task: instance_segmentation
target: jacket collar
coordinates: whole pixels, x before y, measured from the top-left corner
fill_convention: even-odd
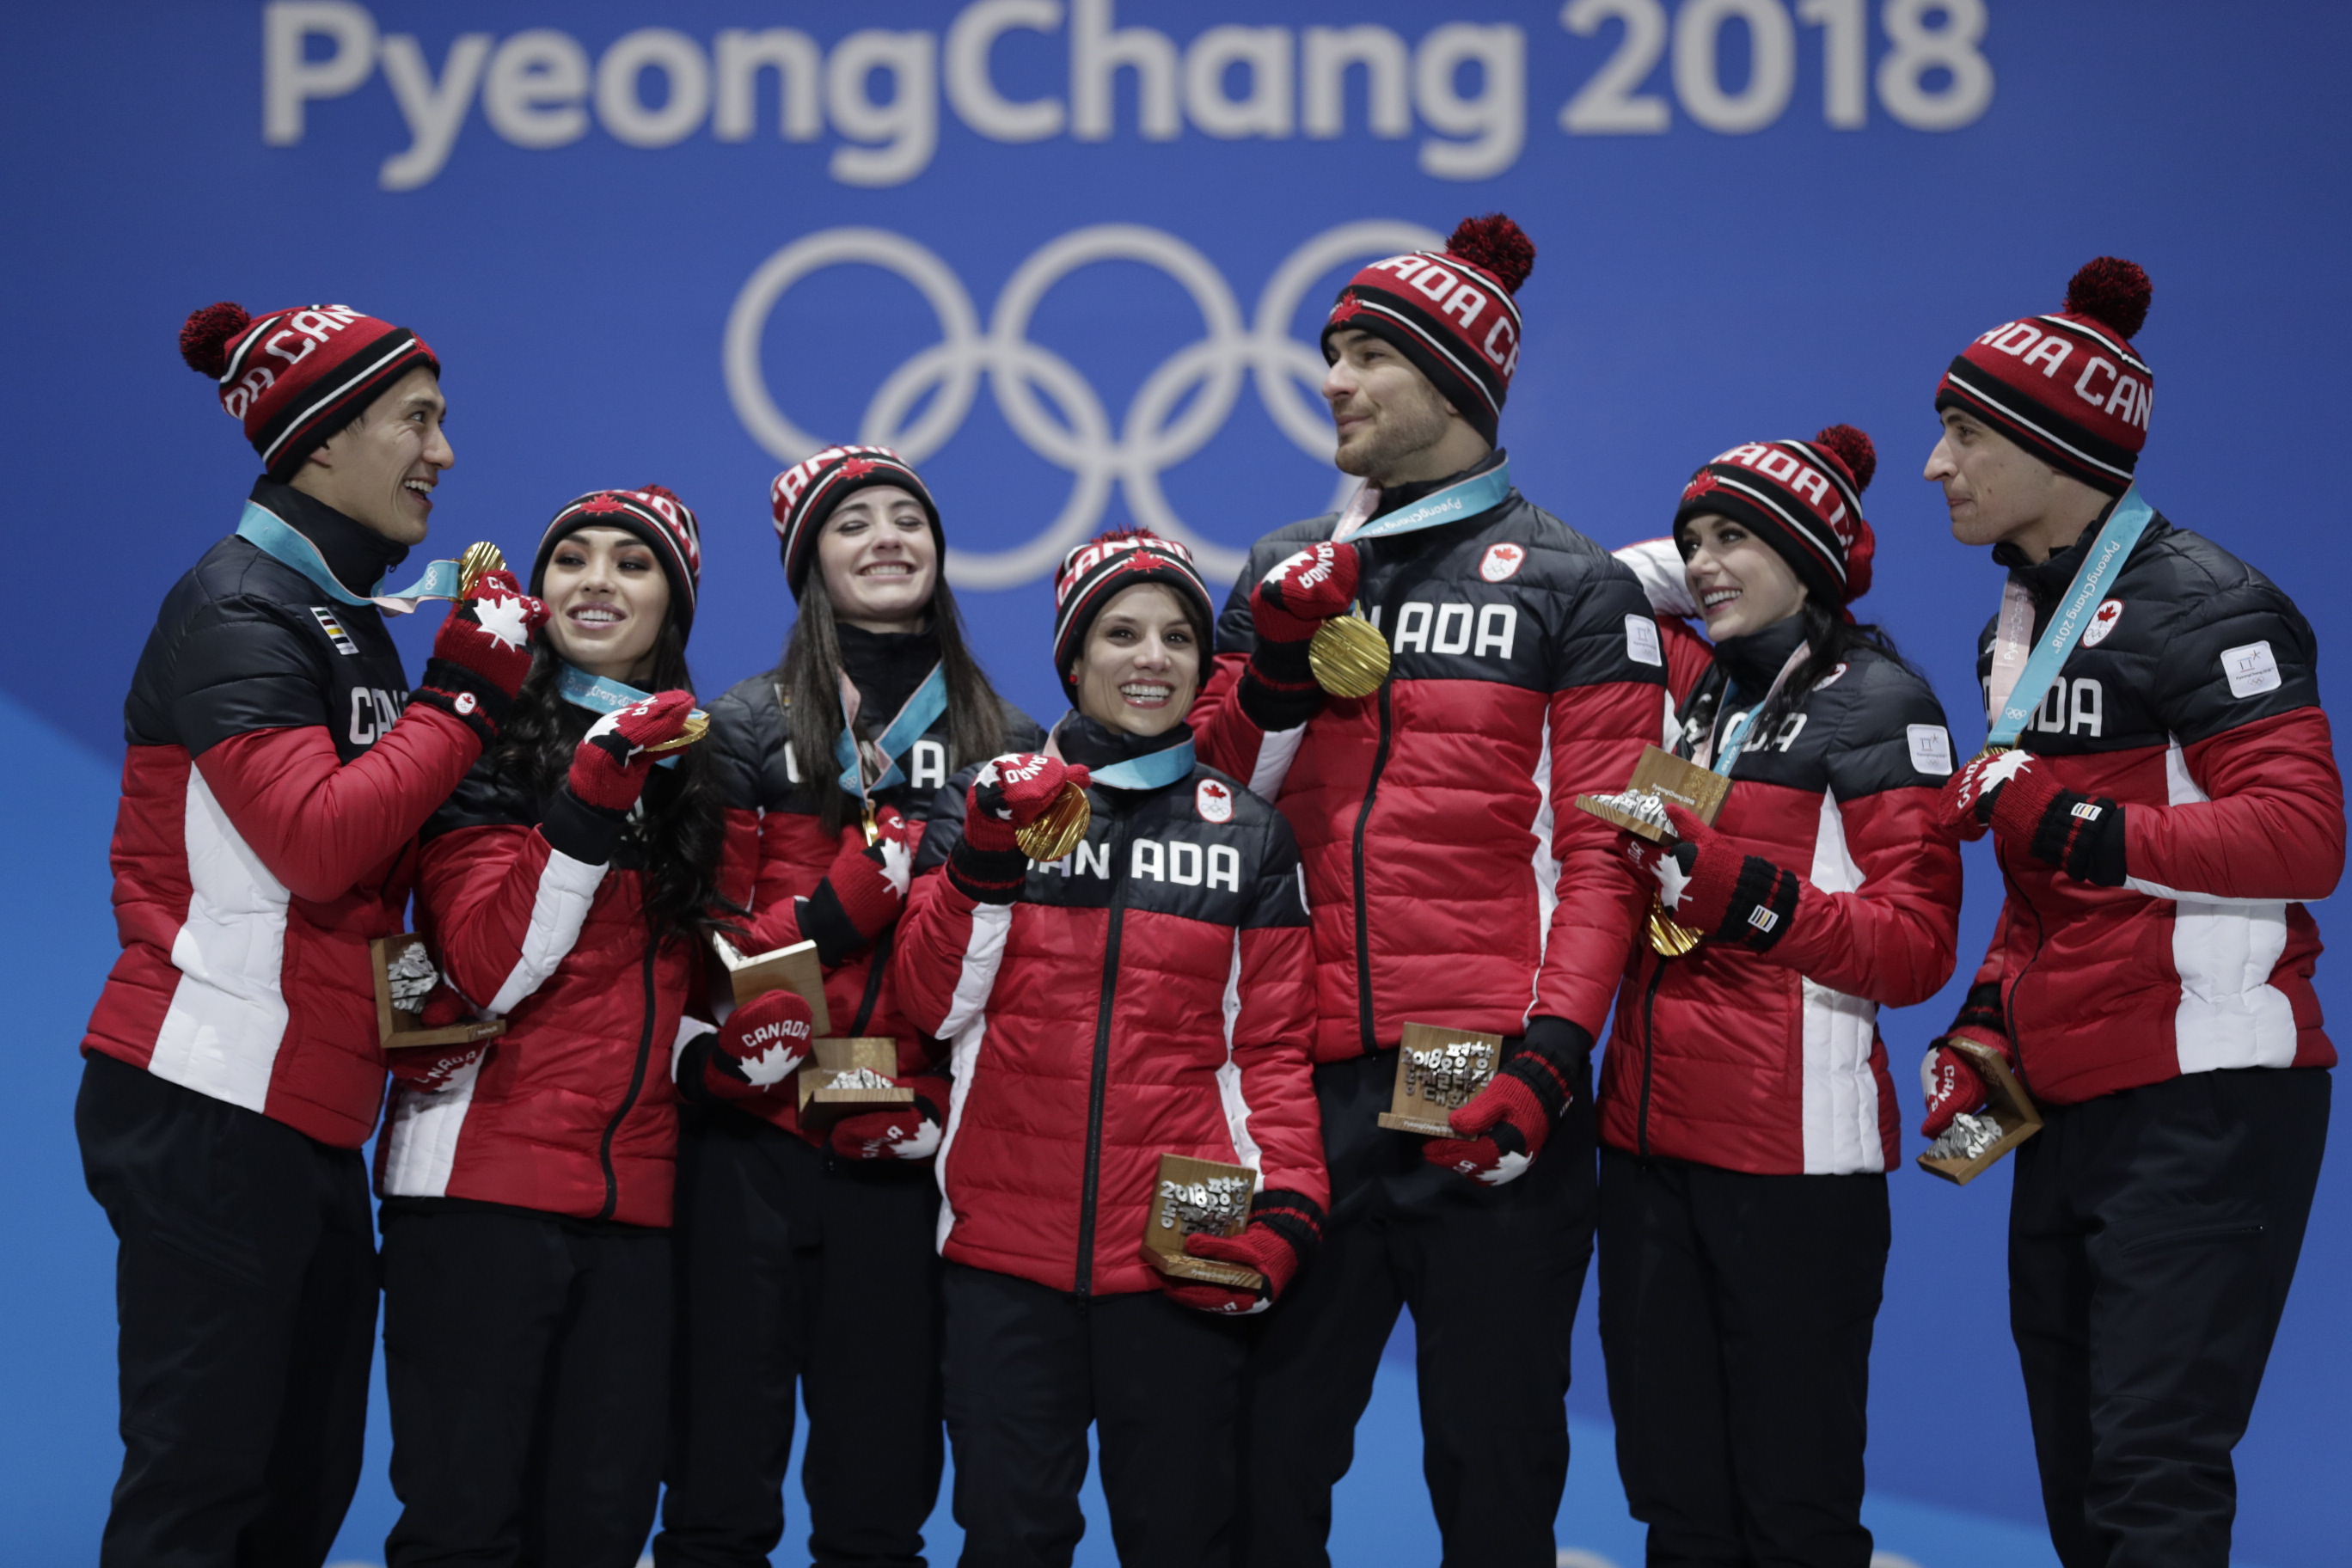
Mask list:
[[[387,573],[404,562],[410,550],[303,491],[264,478],[257,480],[249,498],[310,541],[341,586],[357,595],[373,594]]]
[[[1061,721],[1055,731],[1056,744],[1065,762],[1095,769],[1166,750],[1192,738],[1189,725],[1181,722],[1157,736],[1144,737],[1107,726],[1083,713],[1072,710]]]
[[[1496,447],[1476,463],[1456,473],[1434,480],[1418,481],[1381,489],[1381,499],[1372,514],[1376,518],[1418,501],[1443,489],[1493,469],[1507,459],[1505,448]]]
[[[1762,697],[1805,634],[1806,616],[1801,611],[1752,633],[1725,638],[1715,644],[1714,658],[1738,687],[1742,700],[1753,702]]]

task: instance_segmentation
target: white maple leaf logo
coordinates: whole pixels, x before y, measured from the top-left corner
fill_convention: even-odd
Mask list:
[[[882,858],[882,873],[897,895],[902,899],[906,896],[911,878],[911,857],[906,845],[899,840],[885,837],[879,843]]]
[[[1691,881],[1690,876],[1683,870],[1675,854],[1670,849],[1656,858],[1653,865],[1653,871],[1660,886],[1660,901],[1669,912],[1676,910]]]
[[[482,629],[509,647],[520,648],[526,641],[528,635],[523,602],[520,597],[503,595],[473,601],[476,617]]]

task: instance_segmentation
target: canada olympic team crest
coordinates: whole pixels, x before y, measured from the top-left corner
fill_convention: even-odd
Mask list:
[[[1318,390],[1326,371],[1318,345],[1291,335],[1290,324],[1313,283],[1340,265],[1443,244],[1441,234],[1402,220],[1366,220],[1335,226],[1305,240],[1276,267],[1245,321],[1234,291],[1213,261],[1182,237],[1144,225],[1104,224],[1076,229],[1042,246],[1013,270],[985,324],[956,270],[925,245],[890,230],[856,226],[825,229],[784,245],[754,271],[737,297],[723,334],[723,368],[732,405],[747,430],[778,461],[791,465],[839,440],[890,447],[919,467],[954,437],[972,406],[983,374],[1006,424],[1033,452],[1072,476],[1067,498],[1045,530],[1024,543],[994,553],[947,550],[947,569],[959,585],[998,590],[1047,577],[1065,552],[1099,529],[1115,488],[1137,523],[1187,544],[1212,582],[1239,574],[1246,551],[1207,539],[1178,515],[1162,492],[1159,476],[1198,452],[1225,426],[1247,378],[1285,437],[1328,470],[1334,434]],[[762,367],[763,339],[770,317],[787,290],[810,275],[841,265],[869,265],[898,275],[922,294],[936,319],[940,341],[885,372],[855,434],[807,430],[780,406]],[[1200,317],[1203,334],[1150,371],[1118,425],[1081,368],[1028,338],[1028,328],[1048,290],[1081,268],[1116,260],[1154,267],[1185,289]],[[1341,500],[1357,482],[1342,476],[1335,496]]]

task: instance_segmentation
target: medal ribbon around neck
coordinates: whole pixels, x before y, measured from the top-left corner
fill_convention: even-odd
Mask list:
[[[355,607],[372,605],[394,614],[411,614],[424,598],[454,599],[460,597],[461,571],[459,562],[440,559],[431,563],[423,576],[409,586],[386,595],[378,592],[364,595],[352,593],[336,579],[314,543],[289,524],[257,503],[248,500],[235,532],[266,554],[295,571],[341,605]],[[380,578],[374,589],[383,586]]]
[[[1382,492],[1370,481],[1360,487],[1332,533],[1334,542],[1390,537],[1436,527],[1493,509],[1506,499],[1512,486],[1507,458],[1492,469],[1460,481],[1376,520],[1370,516]]]
[[[878,753],[884,764],[879,775],[869,783],[865,778],[864,756],[855,737],[854,724],[862,703],[861,694],[845,671],[839,681],[844,727],[836,743],[836,759],[843,765],[839,786],[858,797],[870,813],[870,794],[906,782],[900,761],[917,740],[925,734],[947,708],[947,689],[942,665],[937,663],[879,735],[868,744]]]
[[[1731,721],[1718,747],[1711,742],[1705,756],[1697,759],[1719,774],[1728,777],[1741,752],[1741,747],[1757,718],[1770,706],[1798,667],[1811,651],[1809,643],[1802,641],[1791,651],[1761,700]],[[1727,707],[1736,689],[1727,682],[1723,704]]]
[[[1149,791],[1177,783],[1189,775],[1195,766],[1195,745],[1190,735],[1177,744],[1149,753],[1088,770],[1093,784],[1127,791]]]
[[[2013,575],[2006,585],[1996,636],[1989,707],[1991,721],[1986,751],[2014,748],[2084,633],[2094,612],[2150,522],[2154,510],[2134,485],[2121,497],[2076,573],[2042,638],[2027,658],[2022,653],[2033,618],[2031,595]]]
[[[650,694],[611,678],[593,675],[559,658],[558,693],[566,702],[605,716],[649,700]],[[698,708],[689,714],[688,721],[691,733],[700,733],[692,728],[698,720],[707,726],[708,715]],[[674,767],[679,760],[677,755],[660,756],[656,766]]]

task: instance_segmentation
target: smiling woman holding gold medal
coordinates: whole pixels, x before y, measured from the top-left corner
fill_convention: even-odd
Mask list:
[[[1898,1117],[1876,1012],[1926,1000],[1952,973],[1960,890],[1958,853],[1933,827],[1938,790],[1952,770],[1949,737],[1935,695],[1874,627],[1855,625],[1845,607],[1868,590],[1874,542],[1859,500],[1876,466],[1869,437],[1841,425],[1811,439],[1746,443],[1706,463],[1684,489],[1672,537],[1617,552],[1644,580],[1667,642],[1678,755],[1730,780],[1714,825],[1671,805],[1672,839],[1664,847],[1626,834],[1625,848],[1656,878],[1663,911],[1629,966],[1603,1061],[1601,1088],[1600,1314],[1622,1478],[1654,1562],[1769,1562],[1863,1567],[1872,1552],[1860,1516],[1869,1351],[1890,1239],[1885,1172],[1897,1163]],[[1711,647],[1686,626],[1702,618]]]
[[[1309,1069],[1313,973],[1298,855],[1285,819],[1233,779],[1197,763],[1185,715],[1198,689],[1213,622],[1209,595],[1182,545],[1139,531],[1106,534],[1070,552],[1056,575],[1055,668],[1075,705],[1043,753],[1004,755],[961,775],[935,805],[891,972],[910,1019],[952,1046],[954,1106],[938,1158],[946,1274],[946,1405],[966,1563],[1066,1565],[1084,1527],[1078,1499],[1094,1425],[1118,1559],[1132,1568],[1223,1563],[1230,1550],[1244,1340],[1233,1318],[1265,1310],[1287,1287],[1323,1231],[1327,1186]],[[1173,1265],[1144,1246],[1165,1156],[1226,1166],[1238,1234],[1190,1234]]]
[[[688,1017],[704,968],[700,929],[714,910],[722,827],[708,784],[685,654],[700,561],[696,518],[667,489],[591,491],[562,509],[542,537],[530,583],[551,614],[500,738],[425,826],[418,912],[451,988],[509,1028],[489,1046],[404,1051],[378,1155],[392,1479],[404,1510],[385,1544],[390,1565],[497,1556],[619,1568],[635,1561],[655,1511],[667,1410],[673,1271],[668,1243],[677,1132],[670,1059],[681,1038],[710,1028]]]
[[[741,1066],[714,1040],[682,1058],[680,1081],[689,1101],[681,1152],[681,1387],[656,1563],[690,1565],[763,1563],[782,1538],[797,1391],[810,1423],[804,1477],[809,1558],[895,1568],[919,1562],[942,1468],[938,1366],[937,1192],[929,1166],[948,1099],[937,1047],[900,1015],[886,970],[911,863],[934,795],[958,768],[1043,742],[1043,729],[996,694],[972,654],[942,565],[946,542],[936,500],[919,474],[887,447],[836,446],[776,475],[769,498],[786,584],[797,606],[782,664],[737,683],[712,705],[712,768],[729,833],[726,891],[751,912],[735,944],[749,954],[814,942],[834,1036],[895,1042],[895,1087],[914,1092],[911,1104],[803,1121],[792,1076],[807,1049]]]

